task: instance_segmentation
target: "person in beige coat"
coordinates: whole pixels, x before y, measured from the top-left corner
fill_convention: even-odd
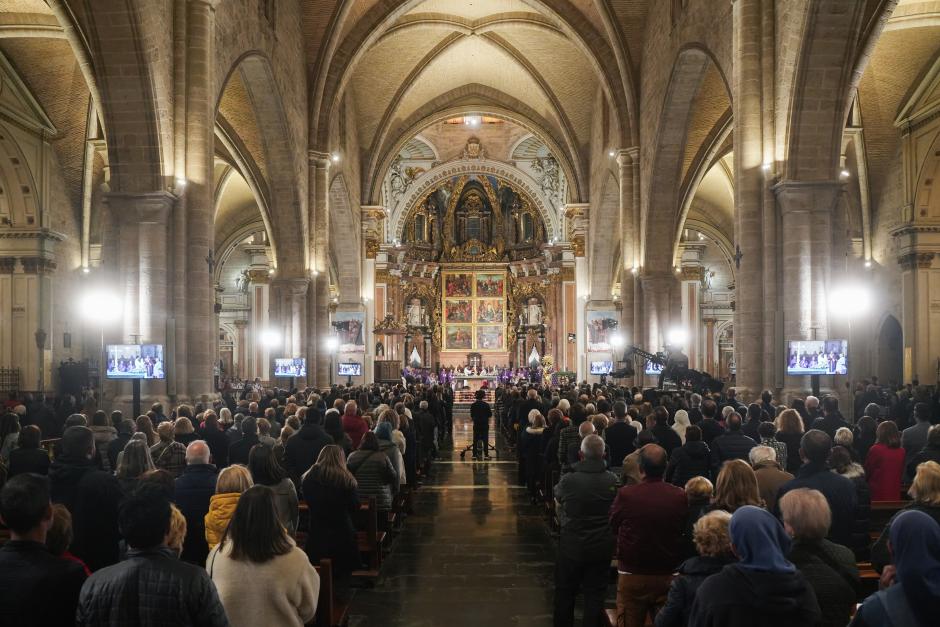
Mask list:
[[[232,627],[254,627],[260,625],[272,625],[301,627],[315,618],[320,585],[319,576],[303,550],[298,548],[286,532],[278,517],[273,491],[267,486],[255,485],[242,494],[230,523],[217,547],[210,552],[205,566],[215,585]]]

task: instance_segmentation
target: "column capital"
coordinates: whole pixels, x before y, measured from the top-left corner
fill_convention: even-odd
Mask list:
[[[57,265],[55,261],[46,257],[36,256],[21,257],[20,260],[25,274],[38,274],[40,275],[53,273],[56,269]]]
[[[308,163],[323,168],[328,168],[331,162],[331,156],[329,153],[315,150],[308,150]]]
[[[217,7],[221,0],[188,0],[188,4],[197,6],[199,5],[203,5],[207,8],[214,11]]]
[[[104,195],[104,202],[114,210],[119,221],[124,224],[136,223],[141,224],[165,224],[177,197],[171,193],[166,191],[139,193],[110,192]]]
[[[617,151],[616,159],[618,164],[622,167],[629,166],[639,161],[639,147],[629,147]]]
[[[796,213],[830,213],[839,195],[844,189],[844,182],[836,180],[808,181],[785,179],[777,182],[771,188],[776,197],[781,209],[781,214]]]
[[[232,322],[232,323],[236,328],[241,329],[245,328],[249,325],[249,321],[244,319],[237,319],[233,321]]]
[[[280,278],[271,282],[272,287],[283,289],[293,296],[297,297],[306,295],[310,281],[309,279],[300,277],[294,278]]]

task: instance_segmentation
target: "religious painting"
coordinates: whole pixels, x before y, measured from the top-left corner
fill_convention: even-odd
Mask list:
[[[504,321],[504,304],[502,299],[483,299],[477,301],[476,316],[475,323],[482,324],[502,324]]]
[[[447,326],[445,348],[447,350],[471,350],[473,341],[472,330],[473,326]]]
[[[333,326],[336,330],[339,341],[339,353],[361,352],[365,352],[365,312],[336,312],[334,315]]]
[[[607,310],[609,311],[587,311],[587,321],[588,351],[596,352],[611,351],[610,337],[614,333],[618,326],[617,311]]]
[[[504,293],[504,275],[500,274],[476,274],[476,297],[503,297]]]
[[[456,297],[468,297],[472,296],[472,275],[468,274],[449,274],[445,276],[445,296],[449,298]]]
[[[470,323],[473,321],[472,308],[472,302],[469,300],[447,300],[445,303],[445,320],[449,323]]]
[[[480,326],[476,328],[476,350],[503,350],[503,339],[504,331],[502,326]]]

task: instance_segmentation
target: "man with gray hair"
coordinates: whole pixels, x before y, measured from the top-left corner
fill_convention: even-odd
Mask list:
[[[555,625],[573,625],[575,601],[580,591],[584,593],[584,625],[595,625],[601,623],[607,586],[607,578],[614,547],[614,538],[608,523],[607,514],[616,494],[617,477],[608,470],[604,460],[605,442],[598,436],[588,432],[580,442],[581,461],[573,466],[573,471],[562,476],[554,491],[561,527],[559,550],[556,568],[554,609]]]
[[[773,511],[776,504],[778,491],[783,484],[793,479],[793,475],[784,471],[777,461],[776,451],[772,446],[760,445],[751,449],[748,456],[751,465],[755,471],[760,495],[769,511]]]
[[[595,434],[596,430],[591,420],[586,420],[578,426],[578,439],[568,445],[568,450],[566,456],[566,462],[565,470],[569,471],[573,470],[574,465],[580,461],[581,446],[585,438],[590,435]]]
[[[186,465],[181,476],[175,480],[174,501],[187,521],[187,530],[180,559],[203,567],[209,550],[205,538],[204,519],[209,509],[210,500],[215,491],[218,474],[217,468],[210,463],[210,448],[204,440],[195,440],[186,447],[185,457]]]
[[[436,450],[437,436],[436,431],[437,423],[435,418],[429,410],[429,404],[427,400],[421,400],[418,406],[418,410],[414,413],[414,420],[419,448],[419,453],[418,462],[426,477],[430,468],[430,462]]]

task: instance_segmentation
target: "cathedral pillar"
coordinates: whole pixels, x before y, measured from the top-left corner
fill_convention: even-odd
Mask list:
[[[908,382],[916,380],[923,382],[933,381],[937,370],[937,357],[940,353],[940,335],[937,331],[940,326],[940,280],[940,268],[935,264],[936,254],[940,240],[937,233],[931,232],[933,227],[927,225],[921,230],[916,224],[907,224],[894,232],[900,254],[897,260],[901,268],[901,319],[903,339],[903,381]]]
[[[642,341],[639,346],[650,352],[655,352],[663,348],[669,328],[674,321],[671,318],[672,307],[671,302],[678,287],[676,277],[669,274],[651,274],[641,277],[644,309],[643,319],[646,326]]]
[[[307,321],[307,296],[309,280],[302,278],[279,278],[271,283],[272,296],[271,300],[276,306],[276,327],[279,331],[281,343],[276,356],[293,358],[304,357],[305,329]],[[299,386],[305,386],[307,381],[304,377],[294,382]]]
[[[701,316],[701,291],[704,268],[700,265],[684,265],[680,270],[681,326],[687,333],[687,340],[685,348],[691,368],[702,369],[703,357],[703,328]]]
[[[272,375],[270,364],[272,350],[281,350],[271,344],[283,342],[283,338],[274,338],[271,332],[270,307],[271,300],[270,277],[269,271],[266,267],[262,267],[252,264],[247,273],[249,284],[248,290],[250,311],[249,341],[250,353],[248,375],[250,379],[259,378],[264,381],[270,380]]]
[[[622,313],[622,331],[627,344],[633,344],[635,340],[635,329],[637,325],[635,318],[636,288],[639,265],[639,237],[638,184],[639,151],[636,147],[618,151],[617,162],[619,167],[620,199],[620,225],[622,266],[620,273]]]
[[[717,340],[715,334],[715,328],[716,318],[703,318],[704,328],[704,356],[703,371],[718,377],[718,366],[716,352]]]
[[[234,369],[234,376],[243,379],[248,377],[249,352],[248,339],[248,320],[237,319],[233,323],[236,329],[235,344],[233,353]]]
[[[781,216],[781,262],[786,271],[782,273],[783,313],[782,335],[784,339],[774,352],[776,360],[782,365],[786,359],[786,341],[804,339],[828,339],[829,278],[832,241],[831,228],[831,215],[842,188],[841,183],[832,181],[809,182],[788,180],[777,183],[773,188]],[[785,388],[789,394],[800,394],[809,389],[809,377],[785,377]],[[743,340],[735,328],[736,342]],[[738,363],[738,373],[743,368]]]
[[[168,230],[169,219],[176,197],[167,192],[136,194],[110,193],[104,198],[110,211],[119,221],[118,245],[121,294],[123,309],[123,334],[119,341],[146,344],[159,344],[164,346],[164,370],[169,378],[174,376],[178,360],[173,347],[168,344],[167,324],[169,295]],[[166,401],[168,387],[167,380],[150,380],[143,383],[142,392],[145,402]],[[210,296],[214,296],[214,290],[210,289]]]
[[[737,368],[736,387],[752,399],[765,384],[764,361],[765,346],[763,316],[765,305],[764,291],[774,291],[776,285],[765,285],[764,269],[763,170],[764,156],[762,78],[762,0],[733,0],[733,54],[732,73],[733,115],[734,170],[736,273],[734,328],[735,341],[734,348]]]
[[[375,338],[373,334],[373,328],[380,319],[376,310],[378,296],[376,292],[376,256],[380,246],[384,239],[384,226],[387,215],[386,209],[381,206],[361,206],[361,225],[363,248],[363,258],[361,283],[362,295],[366,309],[366,314],[364,334],[366,347],[364,357],[363,373],[365,381],[374,381]],[[426,345],[423,351],[424,367],[432,367],[429,346]]]
[[[330,157],[327,153],[310,151],[308,159],[309,219],[312,268],[312,289],[308,290],[307,312],[308,316],[308,333],[306,350],[308,363],[308,374],[312,379],[314,386],[322,388],[329,385],[330,377],[330,358],[324,343],[330,334],[329,319],[329,220],[328,197]]]
[[[585,377],[587,370],[586,358],[587,348],[587,336],[586,309],[590,294],[591,279],[586,255],[585,244],[588,229],[589,205],[585,203],[574,203],[565,205],[565,219],[566,235],[574,254],[574,276],[573,289],[565,291],[565,315],[573,309],[575,327],[576,347],[574,363],[567,359],[567,369],[577,371],[579,381]],[[574,299],[573,307],[569,302]]]
[[[186,6],[185,133],[176,140],[185,142],[185,181],[177,182],[183,184],[185,196],[185,233],[176,232],[176,237],[185,237],[185,322],[184,327],[187,365],[186,380],[178,382],[178,393],[196,401],[214,393],[213,376],[215,338],[219,332],[214,319],[215,292],[213,287],[214,213],[214,196],[213,176],[215,107],[213,70],[215,31],[215,7],[219,0],[189,0]]]

